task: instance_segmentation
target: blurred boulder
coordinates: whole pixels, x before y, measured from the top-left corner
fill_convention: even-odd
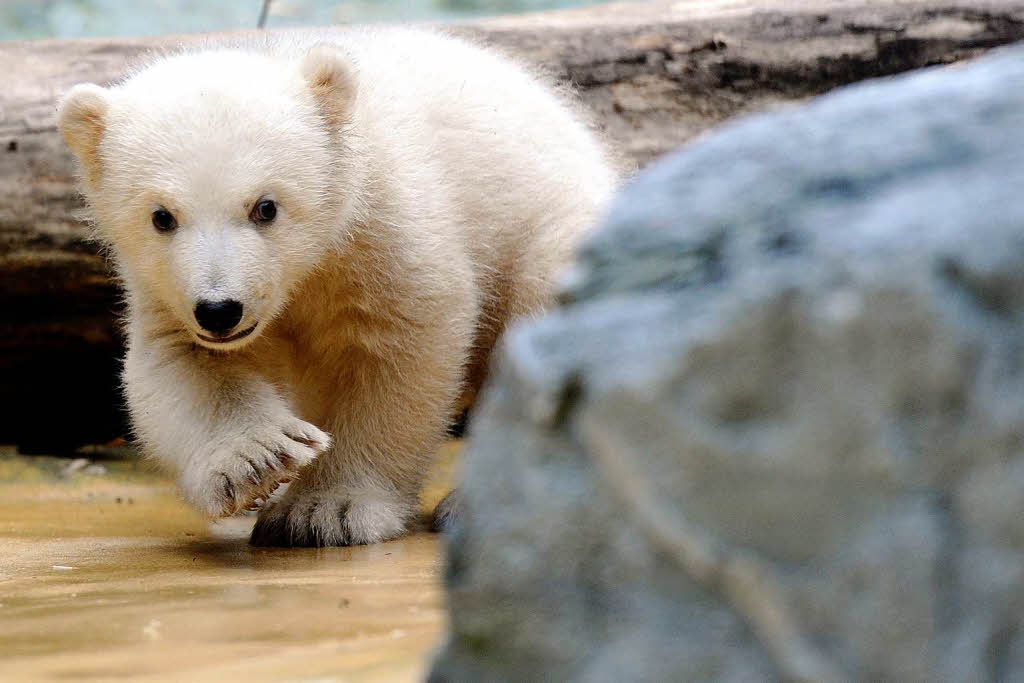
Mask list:
[[[647,170],[625,191],[568,279],[562,309],[512,332],[469,438],[460,518],[448,542],[447,576],[452,628],[430,680],[728,681],[783,680],[1024,681],[1024,48],[1002,51],[962,68],[943,68],[847,88],[805,106],[733,123]]]

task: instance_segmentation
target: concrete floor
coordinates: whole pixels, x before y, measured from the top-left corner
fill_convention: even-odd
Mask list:
[[[0,453],[0,677],[3,681],[51,679],[242,680],[421,681],[443,630],[440,537],[424,532],[377,546],[322,549],[268,549],[248,547],[246,538],[255,517],[240,517],[211,524],[198,517],[177,498],[171,483],[132,458],[110,458],[99,452],[88,462]],[[446,446],[424,498],[428,508],[447,490],[458,445]]]

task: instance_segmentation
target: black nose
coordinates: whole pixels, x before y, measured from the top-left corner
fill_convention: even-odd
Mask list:
[[[196,306],[194,312],[195,319],[203,329],[216,334],[225,334],[234,328],[241,320],[243,313],[243,303],[233,300],[210,301],[202,300]]]

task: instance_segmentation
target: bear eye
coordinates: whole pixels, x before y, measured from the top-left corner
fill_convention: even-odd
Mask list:
[[[277,212],[276,203],[271,200],[262,200],[253,207],[250,217],[253,222],[260,223],[269,223],[275,219]]]
[[[158,231],[165,232],[173,230],[177,227],[177,222],[173,215],[168,211],[164,209],[157,209],[152,214],[152,221],[153,225]]]

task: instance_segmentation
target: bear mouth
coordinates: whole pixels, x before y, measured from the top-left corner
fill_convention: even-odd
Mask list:
[[[225,337],[210,337],[202,334],[196,333],[199,338],[209,343],[220,344],[227,343],[241,339],[250,335],[255,330],[259,323],[258,321],[248,328]]]

